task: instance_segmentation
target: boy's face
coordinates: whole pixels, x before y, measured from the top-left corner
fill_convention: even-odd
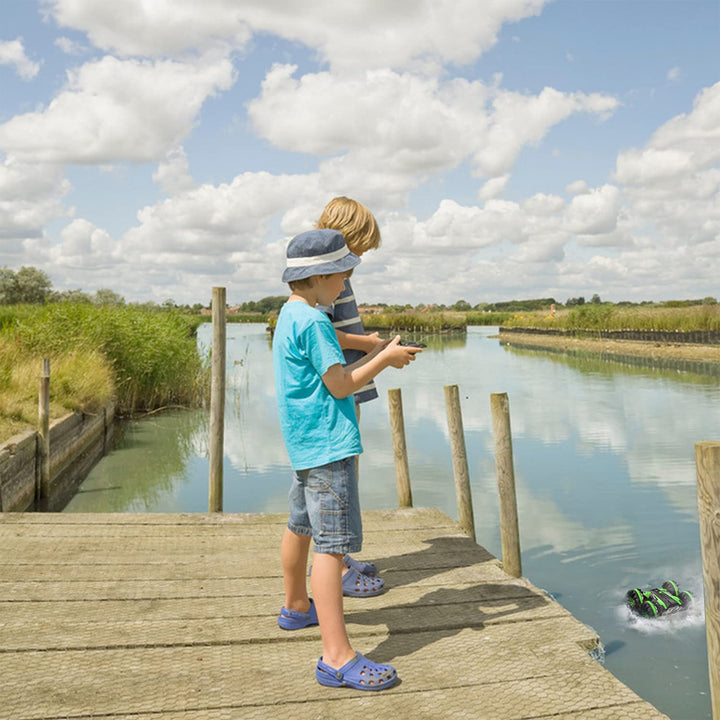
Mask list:
[[[315,281],[315,287],[318,297],[318,303],[322,305],[329,306],[334,302],[344,289],[344,284],[347,273],[343,272],[325,276],[316,276]]]

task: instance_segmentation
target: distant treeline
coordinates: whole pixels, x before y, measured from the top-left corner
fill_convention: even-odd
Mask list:
[[[717,299],[713,297],[698,299],[656,301],[622,301],[615,303],[604,302],[596,292],[588,301],[584,296],[566,298],[565,304],[553,297],[502,301],[472,304],[463,298],[452,304],[403,304],[369,303],[361,304],[359,308],[381,314],[418,312],[511,313],[541,311],[549,310],[554,305],[556,310],[591,305],[611,305],[619,307],[657,307],[675,308],[717,304]],[[100,306],[122,306],[127,303],[122,296],[110,289],[100,289],[93,293],[87,293],[79,289],[55,291],[47,274],[35,267],[23,267],[17,271],[0,266],[0,305],[39,304],[58,302],[69,302],[89,304]],[[287,300],[287,295],[268,296],[256,301],[246,301],[229,306],[235,321],[261,321],[269,315],[277,313]],[[210,303],[179,304],[170,298],[159,304],[152,302],[128,303],[135,307],[150,310],[156,309],[179,310],[189,313],[199,313],[210,308]]]

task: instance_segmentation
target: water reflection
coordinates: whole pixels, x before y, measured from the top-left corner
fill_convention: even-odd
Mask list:
[[[156,510],[160,507],[169,512],[185,510],[175,497],[182,485],[194,482],[195,458],[206,453],[208,426],[207,412],[201,411],[175,411],[156,415],[150,415],[121,427],[118,431],[121,435],[114,450],[97,465],[65,508],[65,512],[146,512]]]

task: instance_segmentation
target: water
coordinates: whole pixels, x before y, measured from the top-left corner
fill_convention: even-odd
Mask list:
[[[401,387],[414,505],[437,507],[457,519],[443,386],[459,385],[471,480],[478,542],[497,556],[501,555],[489,395],[495,392],[509,393],[524,576],[546,590],[579,619],[595,629],[605,646],[605,666],[636,692],[675,720],[699,720],[711,717],[702,590],[694,450],[696,441],[720,439],[720,382],[718,378],[665,369],[658,370],[510,347],[491,337],[496,328],[471,328],[465,338],[427,339],[429,347],[410,368],[386,370],[378,381],[382,398],[362,407],[361,427],[365,451],[359,468],[363,509],[391,508],[397,505],[386,390]],[[200,411],[153,415],[129,425],[120,446],[94,469],[66,511],[171,512],[206,512],[208,499],[208,416]],[[226,512],[286,512],[289,470],[276,416],[270,344],[263,325],[228,325],[228,392],[226,406],[224,508]],[[656,622],[634,620],[623,607],[622,598],[628,588],[656,586],[671,578],[697,597],[695,610]],[[199,343],[209,346],[211,327],[200,328]]]

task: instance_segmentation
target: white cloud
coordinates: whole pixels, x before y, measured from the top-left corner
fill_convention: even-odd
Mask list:
[[[89,52],[89,48],[82,44],[67,37],[63,36],[56,39],[54,43],[57,47],[61,49],[65,54],[73,56],[81,55]]]
[[[189,170],[188,160],[183,148],[179,147],[168,151],[164,160],[160,162],[156,171],[153,175],[153,180],[158,183],[166,194],[171,196],[187,190],[193,187],[193,182]]]
[[[567,209],[564,222],[567,230],[572,233],[580,235],[587,234],[593,235],[609,233],[616,229],[620,202],[620,193],[617,187],[610,185],[605,185],[588,193],[575,196]]]
[[[333,0],[316,0],[312,3],[299,3],[286,0],[245,0],[242,4],[232,0],[206,0],[202,5],[193,0],[175,0],[171,3],[148,3],[141,0],[125,0],[101,4],[94,0],[42,0],[46,13],[62,26],[84,31],[97,47],[124,55],[178,55],[194,49],[202,50],[225,43],[242,48],[249,40],[252,33],[269,33],[313,47],[336,69],[422,66],[427,69],[446,63],[470,63],[495,44],[498,33],[503,24],[539,14],[548,0],[505,0],[501,3],[478,3],[474,0],[395,0],[391,3],[374,0],[365,3],[340,5]]]
[[[121,160],[148,161],[159,159],[170,148],[177,146],[187,136],[204,101],[215,92],[228,89],[235,79],[229,60],[186,62],[159,61],[154,63],[133,60],[123,61],[108,56],[69,72],[67,85],[44,110],[18,115],[0,127],[0,147],[22,159],[42,162],[77,163],[101,163]]]
[[[86,220],[78,218],[72,221],[60,232],[61,244],[53,247],[50,253],[54,263],[64,266],[85,269],[94,269],[99,267],[115,265],[117,246],[107,231],[99,228]]]
[[[25,80],[31,80],[38,74],[40,67],[38,63],[31,61],[27,56],[23,44],[22,38],[18,38],[12,41],[0,42],[0,65],[7,65],[12,66],[20,77]]]
[[[510,177],[509,173],[489,180],[479,189],[477,197],[480,202],[495,198],[502,194],[509,180]]]
[[[537,96],[522,94],[462,79],[442,82],[435,78],[383,70],[349,78],[326,73],[309,74],[296,79],[296,65],[275,65],[265,78],[261,95],[249,104],[248,113],[256,132],[283,150],[334,156],[325,168],[341,184],[346,177],[362,184],[367,173],[380,175],[374,179],[383,185],[383,178],[391,185],[386,192],[395,200],[428,176],[454,167],[467,159],[480,177],[501,178],[508,175],[523,147],[540,141],[551,127],[577,112],[589,112],[603,116],[618,106],[615,99],[605,95],[565,94],[547,87]],[[482,200],[499,191],[501,183],[500,179],[481,192]]]
[[[36,238],[43,236],[45,224],[58,217],[66,217],[71,211],[62,205],[62,198],[70,191],[70,183],[64,179],[62,173],[58,168],[20,162],[15,158],[8,158],[0,166],[0,239],[11,240],[15,243],[13,253],[19,252],[21,247],[17,242],[29,238]],[[8,243],[4,243],[5,250],[9,248]]]
[[[566,191],[570,194],[575,195],[584,194],[588,192],[588,187],[586,181],[582,180],[578,180],[571,183],[566,186]]]

